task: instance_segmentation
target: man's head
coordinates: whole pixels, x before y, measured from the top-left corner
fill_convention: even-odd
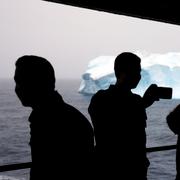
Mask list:
[[[117,82],[125,86],[130,89],[132,89],[136,87],[138,83],[141,78],[141,67],[140,62],[141,64],[141,59],[136,55],[132,53],[128,52],[123,52],[117,56],[115,60],[114,67],[115,75],[117,79]]]
[[[28,55],[20,57],[15,64],[16,66],[14,78],[16,84],[15,91],[17,95],[21,101],[24,106],[28,106],[32,107],[36,101],[40,99],[40,96],[41,98],[43,94],[51,93],[50,92],[54,91],[55,85],[55,75],[54,70],[51,64],[45,59],[41,57],[30,55]]]

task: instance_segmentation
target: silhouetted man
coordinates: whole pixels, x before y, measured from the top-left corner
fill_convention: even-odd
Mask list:
[[[89,122],[78,110],[64,102],[60,94],[55,89],[55,76],[53,67],[47,60],[41,57],[33,56],[22,56],[16,62],[16,67],[14,79],[16,84],[15,91],[20,100],[24,106],[32,107],[32,112],[29,118],[31,138],[30,143],[32,159],[32,166],[30,176],[30,180],[59,179],[84,179],[90,171],[91,163],[91,157],[94,145],[93,130]]]
[[[93,123],[96,141],[96,157],[97,161],[96,172],[100,177],[111,179],[138,180],[145,180],[146,178],[149,162],[146,156],[146,135],[145,131],[146,125],[146,115],[145,108],[152,104],[156,98],[152,96],[154,89],[157,86],[152,84],[145,94],[144,99],[138,95],[131,92],[131,89],[135,88],[141,78],[141,71],[140,58],[133,53],[125,52],[116,57],[114,67],[115,75],[117,79],[116,84],[111,86],[106,90],[99,90],[92,98],[88,109]]]
[[[176,180],[180,180],[180,105],[178,105],[173,111],[168,114],[167,118],[167,122],[169,127],[172,131],[173,132],[178,136],[177,138],[177,142],[176,157]]]

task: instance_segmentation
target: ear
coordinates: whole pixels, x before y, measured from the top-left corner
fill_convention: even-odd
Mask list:
[[[120,71],[119,76],[117,79],[118,83],[122,84],[123,83],[125,82],[127,78],[127,74],[125,72],[121,72]]]

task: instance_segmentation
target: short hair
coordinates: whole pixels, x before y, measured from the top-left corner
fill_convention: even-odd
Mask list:
[[[141,59],[136,55],[130,52],[124,52],[120,54],[115,58],[114,67],[115,76],[118,78],[121,72],[130,73],[138,69],[136,68],[139,67],[141,62]]]
[[[18,77],[25,81],[29,81],[30,84],[31,82],[39,86],[50,88],[55,88],[55,73],[53,67],[50,63],[50,62],[45,59],[45,58],[33,55],[25,55],[19,58],[18,58],[15,64],[16,68],[20,70],[22,72],[22,76],[24,77]]]

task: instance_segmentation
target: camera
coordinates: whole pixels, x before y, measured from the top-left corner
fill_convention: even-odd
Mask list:
[[[157,87],[157,94],[158,98],[163,99],[171,99],[172,97],[172,88],[168,87]]]
[[[153,104],[154,101],[159,101],[159,99],[171,99],[172,97],[172,93],[173,89],[170,87],[159,87],[155,84],[151,84],[145,92],[143,96],[143,98],[144,104],[146,108]]]

